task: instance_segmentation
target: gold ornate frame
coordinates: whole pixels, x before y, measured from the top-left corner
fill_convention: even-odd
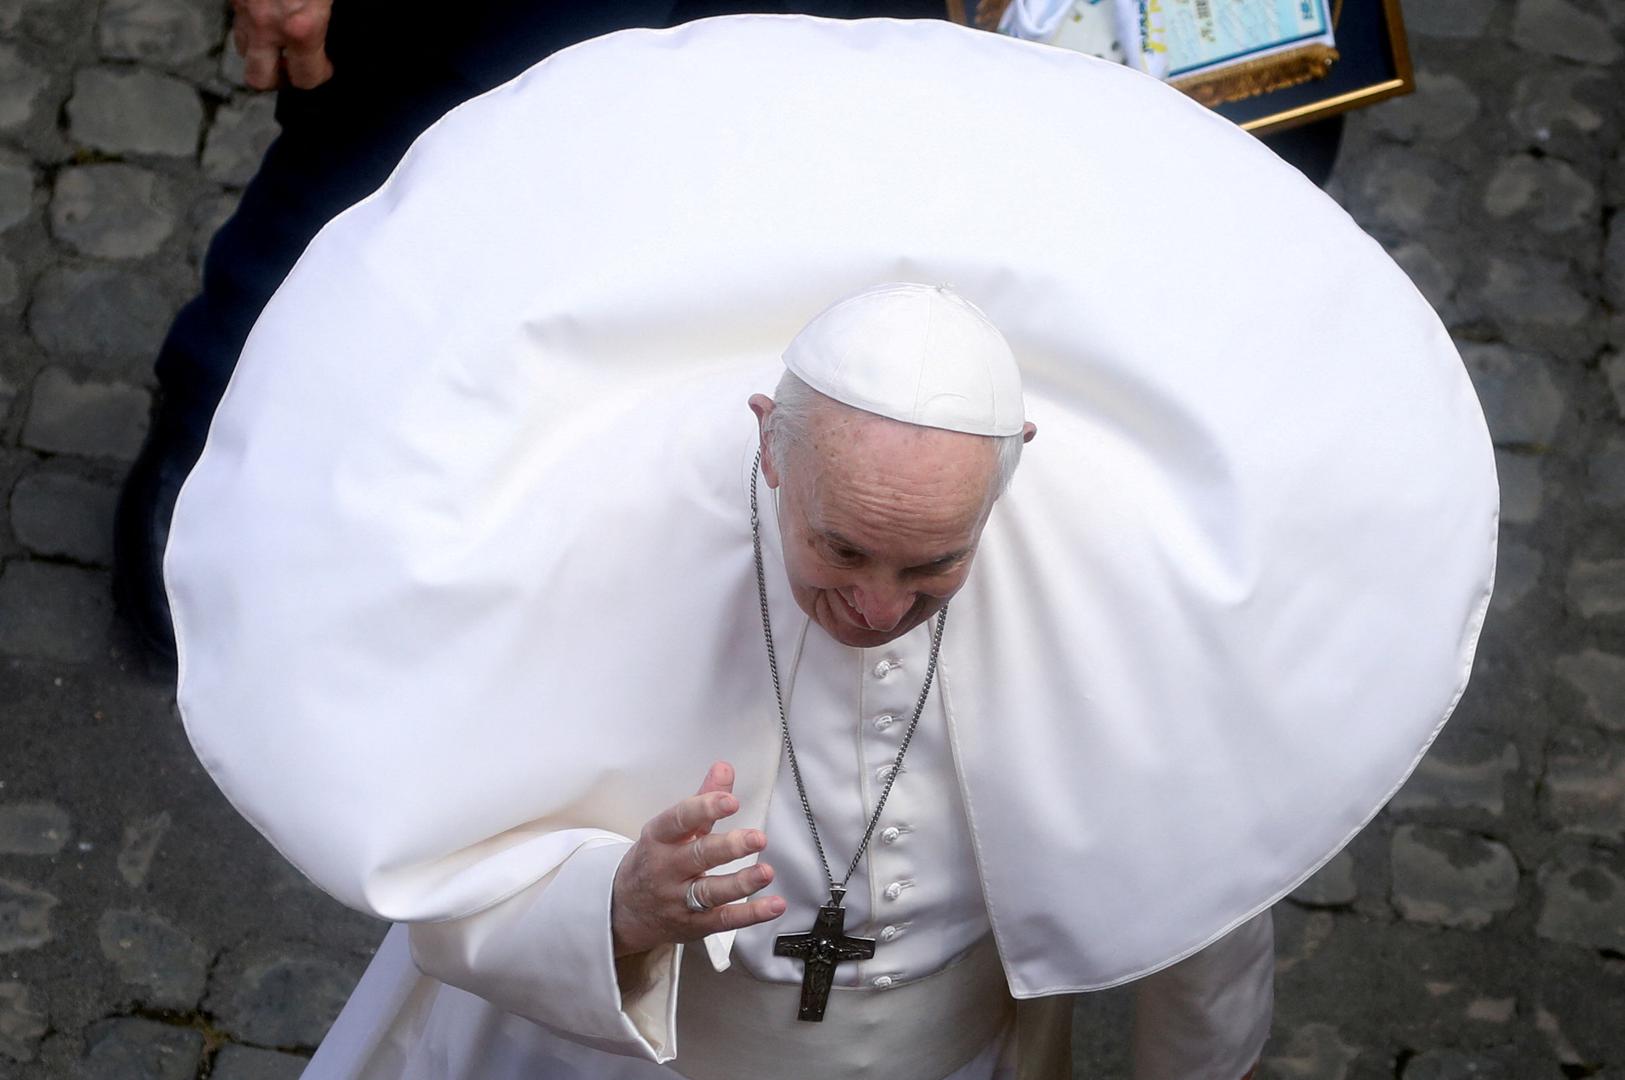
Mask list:
[[[1340,24],[1345,2],[1378,7],[1387,38],[1386,65],[1390,70],[1383,78],[1342,89],[1308,101],[1298,101],[1259,116],[1233,117],[1241,128],[1257,134],[1276,132],[1411,92],[1415,85],[1413,68],[1403,23],[1399,0],[1335,0],[1333,8],[1333,26]],[[972,26],[964,0],[945,0],[949,20]],[[1266,102],[1274,96],[1302,97],[1301,93],[1281,94],[1271,91],[1252,100]],[[1284,89],[1302,92],[1306,84]],[[1217,105],[1218,112],[1229,113],[1225,105]]]

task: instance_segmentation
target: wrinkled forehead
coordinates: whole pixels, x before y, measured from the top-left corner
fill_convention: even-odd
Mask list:
[[[993,438],[898,422],[833,403],[810,418],[806,439],[798,449],[795,470],[803,475],[810,514],[878,528],[884,522],[910,529],[927,528],[940,533],[978,528],[989,504],[997,472],[996,444]]]

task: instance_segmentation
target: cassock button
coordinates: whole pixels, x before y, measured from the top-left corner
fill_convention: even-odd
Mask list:
[[[893,925],[888,925],[881,930],[879,935],[882,941],[889,942],[896,938],[899,932],[897,927]]]
[[[896,827],[889,827],[882,831],[881,836],[882,842],[888,844],[893,844],[901,837],[901,830]]]
[[[873,721],[873,725],[876,730],[882,732],[889,728],[895,721],[895,717],[889,713],[877,716]]]
[[[899,882],[893,882],[886,887],[883,894],[887,900],[896,900],[901,896],[903,889],[903,885]]]
[[[873,670],[875,678],[880,679],[884,679],[891,671],[902,667],[901,662],[894,659],[887,658],[880,661],[876,664]]]
[[[882,975],[877,977],[873,981],[873,986],[879,989],[885,989],[890,987],[893,983],[892,977],[888,975]]]
[[[895,768],[895,763],[883,766],[877,769],[875,773],[875,777],[877,781],[883,783],[892,777]]]

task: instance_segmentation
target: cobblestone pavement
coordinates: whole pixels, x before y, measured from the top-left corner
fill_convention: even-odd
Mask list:
[[[1264,1074],[1282,1080],[1625,1078],[1625,214],[1625,4],[1617,0],[1419,0],[1408,8],[1420,92],[1354,116],[1332,192],[1407,268],[1455,333],[1483,397],[1497,445],[1504,497],[1501,580],[1471,689],[1433,752],[1377,821],[1278,912],[1278,1016]],[[146,668],[110,609],[109,524],[118,480],[144,434],[151,383],[149,363],[169,318],[195,285],[198,256],[275,130],[269,99],[244,92],[223,47],[224,12],[210,0],[0,0],[0,492],[7,498],[0,533],[0,1076],[257,1080],[296,1076],[361,969],[382,927],[327,900],[282,863],[218,795],[186,747],[164,672]],[[1124,1076],[1124,996],[1101,995],[1080,1005],[1080,1076]]]

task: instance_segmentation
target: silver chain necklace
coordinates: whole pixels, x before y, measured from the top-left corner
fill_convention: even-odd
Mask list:
[[[846,889],[870,842],[918,725],[934,679],[947,612],[946,604],[938,613],[932,633],[931,647],[923,685],[886,781],[858,848],[840,882],[835,881],[823,846],[793,745],[784,702],[769,614],[762,554],[757,490],[762,452],[758,449],[753,467],[750,503],[753,546],[761,616],[768,660],[777,706],[783,743],[808,826],[831,892],[831,903],[838,907]]]
[[[924,683],[885,784],[859,846],[839,883],[834,880],[802,777],[790,733],[777,664],[766,591],[757,491],[761,457],[759,449],[753,467],[750,501],[754,557],[764,637],[779,716],[782,739],[804,814],[830,889],[830,901],[820,907],[808,932],[779,935],[775,938],[773,954],[803,961],[803,971],[798,1020],[818,1022],[824,1018],[838,963],[871,959],[876,953],[877,941],[845,934],[843,901],[847,886],[868,847],[922,715],[936,669],[947,610],[946,604],[937,616]]]

